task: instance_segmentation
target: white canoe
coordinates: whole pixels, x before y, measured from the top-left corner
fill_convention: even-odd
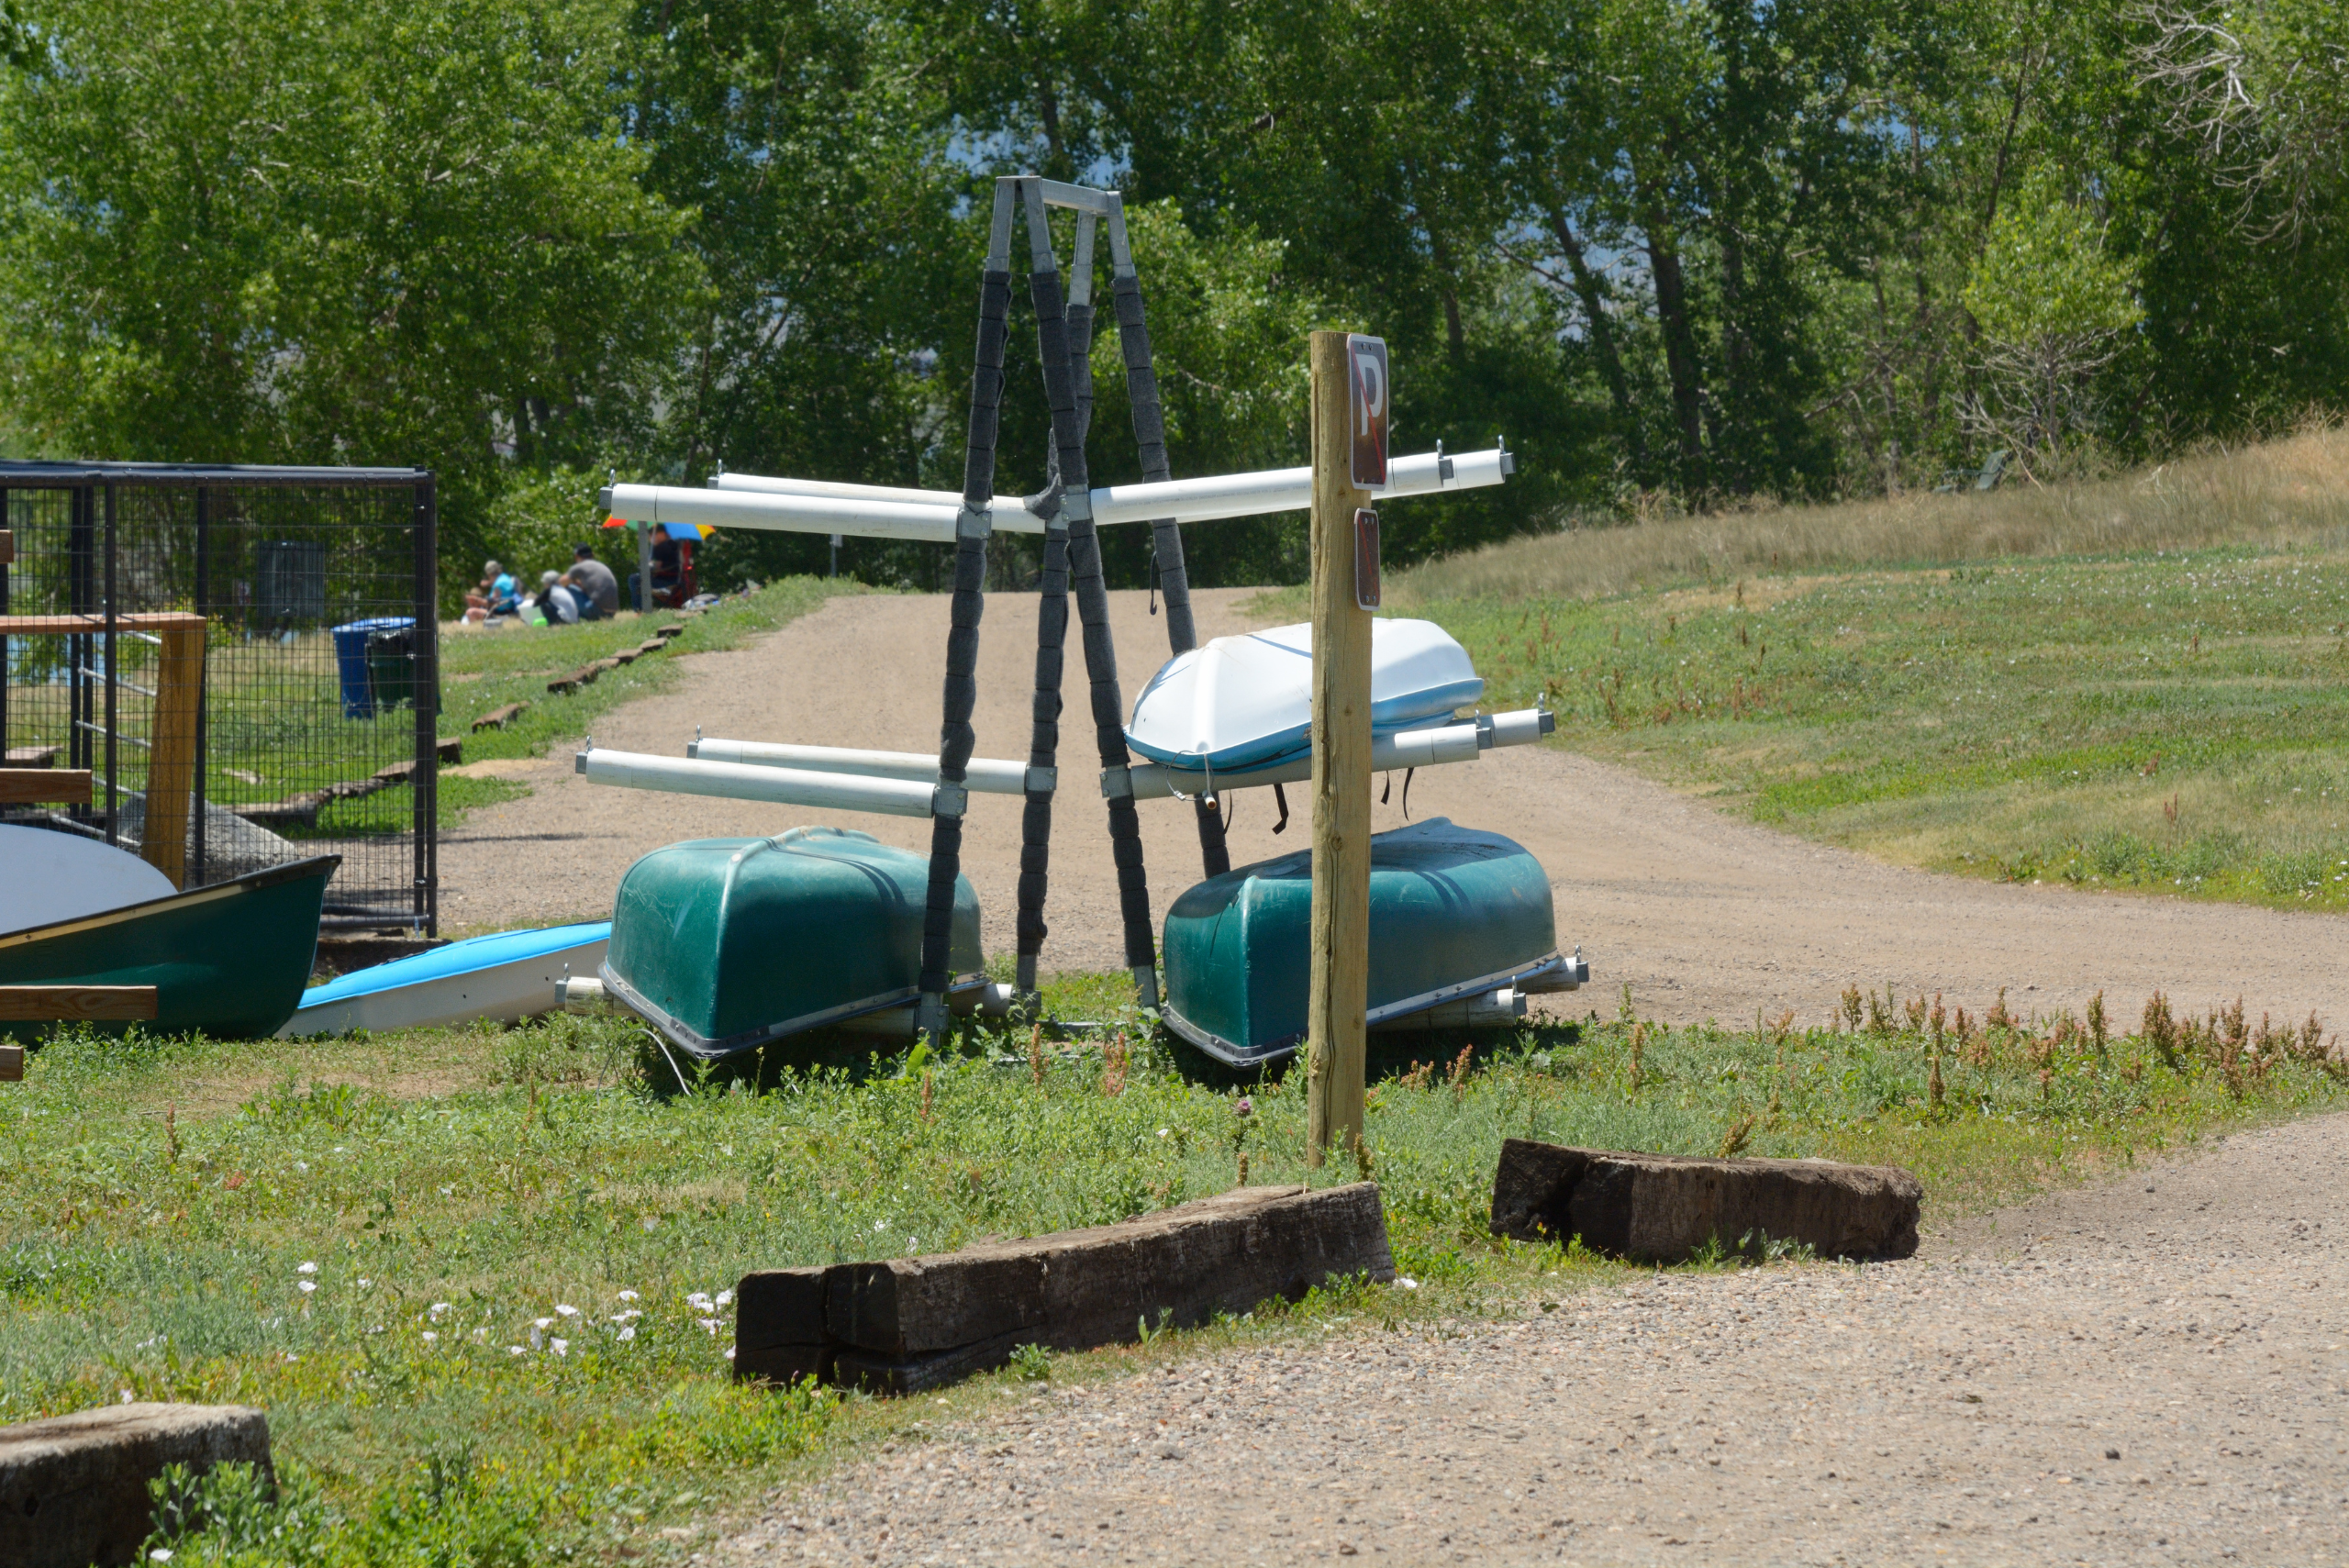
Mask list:
[[[1229,770],[1260,764],[1308,748],[1311,705],[1311,626],[1306,624],[1216,639],[1165,663],[1136,699],[1127,737],[1134,751],[1153,761],[1186,770]],[[1479,700],[1484,688],[1464,649],[1433,622],[1381,617],[1373,622],[1372,715],[1375,733],[1387,734],[1448,719],[1456,709]]]
[[[558,1005],[558,988],[567,976],[594,976],[607,955],[610,921],[498,933],[470,939],[352,973],[306,992],[301,1007],[277,1033],[284,1038],[445,1025],[480,1019],[513,1022],[550,1011]]]
[[[16,931],[68,921],[173,895],[178,892],[167,876],[134,853],[93,839],[45,828],[8,825],[0,827],[0,931]]]

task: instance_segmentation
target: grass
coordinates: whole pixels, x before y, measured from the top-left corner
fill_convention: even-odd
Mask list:
[[[586,736],[597,717],[626,702],[666,690],[681,677],[673,654],[719,651],[791,622],[838,593],[863,591],[854,584],[812,577],[781,579],[688,617],[672,611],[560,627],[443,632],[440,644],[442,676],[442,734],[463,737],[465,765],[544,756],[554,746]],[[528,794],[527,788],[507,778],[449,773],[444,767],[438,784],[441,825],[453,827],[466,810]],[[546,691],[550,680],[649,639],[656,627],[682,620],[690,628],[672,640],[672,652],[657,653],[605,673],[596,682],[559,696]],[[321,831],[341,812],[359,821],[376,810],[397,821],[409,797],[405,787],[328,807],[321,816]],[[518,701],[529,708],[499,728],[473,732],[473,720]],[[334,831],[351,830],[338,819]]]
[[[2109,481],[2047,487],[2016,484],[1989,494],[1923,494],[1818,506],[1772,507],[1519,538],[1393,574],[1388,602],[1401,607],[1483,600],[1590,600],[1690,584],[1726,583],[1754,575],[2209,548],[2227,544],[2340,548],[2349,543],[2349,429],[2321,426],[2285,440],[2187,459]]]
[[[134,1397],[250,1402],[269,1412],[286,1491],[277,1506],[214,1495],[218,1530],[174,1544],[177,1563],[522,1563],[678,1559],[790,1475],[1015,1397],[1025,1378],[1102,1377],[1203,1347],[1290,1335],[1420,1329],[1631,1273],[1575,1249],[1495,1241],[1484,1229],[1493,1166],[1503,1136],[1696,1153],[1819,1154],[1905,1163],[1927,1183],[1929,1220],[2110,1170],[2251,1121],[2342,1103],[2341,1065],[2325,1043],[2235,1018],[2126,1034],[2081,1020],[1935,1020],[1930,1002],[1851,996],[1852,1027],[1833,1030],[1674,1029],[1630,1018],[1530,1030],[1442,1063],[1387,1062],[1372,1095],[1367,1145],[1406,1286],[1353,1286],[1140,1346],[1046,1359],[958,1387],[939,1403],[736,1389],[728,1378],[729,1288],[744,1269],[945,1250],[982,1235],[1024,1235],[1130,1216],[1228,1187],[1243,1153],[1255,1182],[1353,1180],[1356,1165],[1306,1166],[1302,1075],[1251,1085],[1218,1082],[1147,1043],[1112,1081],[1101,1032],[1056,1048],[976,1031],[953,1054],[704,1074],[685,1093],[627,1019],[560,1016],[529,1027],[228,1044],[55,1034],[0,1103],[0,1156],[14,1201],[0,1226],[0,1279],[13,1330],[0,1344],[0,1421]],[[1117,980],[1092,978],[1052,994],[1057,1011],[1127,1009],[1108,1027],[1146,1040]]]
[[[2020,881],[2053,880],[2334,911],[2349,903],[2349,551],[2239,547],[2116,559],[2033,561],[1970,568],[1774,578],[1603,601],[1440,605],[1430,611],[1463,639],[1488,680],[1488,705],[1517,706],[1544,695],[1560,711],[1563,743],[1723,797],[1762,820],[1906,863]]]

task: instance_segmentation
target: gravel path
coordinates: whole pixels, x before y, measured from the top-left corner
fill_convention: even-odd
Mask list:
[[[2330,1117],[2239,1136],[2207,1156],[1978,1219],[1904,1263],[1683,1273],[1525,1305],[1517,1318],[1413,1335],[1352,1329],[1322,1343],[1223,1352],[1107,1385],[1008,1400],[1001,1416],[841,1472],[707,1554],[720,1563],[1304,1562],[1355,1557],[1398,1562],[1947,1563],[2337,1562],[2349,1553],[2349,1263],[2339,1245],[2338,1204],[2349,1184],[2349,1117]]]
[[[1422,771],[1409,789],[1410,810],[1509,833],[1539,856],[1554,881],[1561,940],[1584,946],[1598,993],[1563,1001],[1608,1010],[1627,980],[1644,1013],[1677,1022],[1790,1009],[1815,1020],[1846,984],[1940,991],[1978,1011],[2008,984],[2020,1009],[2080,1006],[2100,987],[2129,1019],[2154,987],[2197,1005],[2243,995],[2253,1010],[2349,1022],[2349,980],[2339,917],[2060,888],[2009,886],[1903,870],[1742,822],[1623,771],[1555,748],[1489,752],[1478,762]],[[685,657],[680,688],[623,707],[598,723],[598,744],[681,756],[697,724],[715,736],[925,751],[936,747],[947,601],[929,595],[841,597],[744,650]],[[534,787],[530,797],[477,812],[440,847],[444,920],[455,930],[607,917],[619,875],[636,855],[683,837],[773,833],[811,817],[805,810],[596,787],[574,777],[567,748],[539,764],[495,766]],[[1071,708],[1062,726],[1064,776],[1052,868],[1048,971],[1120,968],[1116,889],[1082,704],[1082,663],[1071,645]],[[985,618],[976,726],[979,755],[1024,759],[1032,675],[1033,600],[997,597]],[[1020,806],[1012,797],[976,796],[968,821],[963,862],[980,895],[990,951],[1012,948]],[[1197,849],[1186,807],[1162,801],[1143,809],[1144,840],[1156,911],[1197,876]],[[1163,657],[1165,627],[1138,593],[1111,595],[1129,701]],[[1241,793],[1231,838],[1235,863],[1297,849],[1308,838],[1301,814],[1277,837],[1269,791]],[[1247,628],[1238,608],[1252,590],[1221,590],[1196,595],[1202,637]],[[926,851],[928,825],[894,817],[841,818],[890,842]],[[1402,824],[1402,780],[1374,815],[1379,829]]]

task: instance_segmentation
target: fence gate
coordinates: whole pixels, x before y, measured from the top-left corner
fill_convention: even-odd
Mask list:
[[[438,705],[435,478],[423,470],[0,462],[0,523],[11,539],[0,560],[0,741],[9,767],[88,768],[95,774],[88,806],[0,806],[0,818],[99,838],[139,852],[186,888],[218,882],[284,861],[333,851],[344,857],[325,902],[328,929],[437,933],[435,795]]]

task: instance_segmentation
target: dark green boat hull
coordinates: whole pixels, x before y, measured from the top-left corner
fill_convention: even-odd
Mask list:
[[[267,1038],[286,1023],[299,1006],[312,971],[326,887],[341,857],[329,855],[286,863],[199,889],[44,927],[0,935],[0,984],[155,985],[158,1017],[137,1027],[153,1034],[201,1034],[217,1039]],[[52,1025],[0,1022],[0,1038],[35,1040]],[[117,1036],[133,1025],[100,1023],[86,1027]]]
[[[1374,1025],[1553,970],[1559,965],[1551,884],[1535,857],[1510,840],[1435,818],[1372,838],[1368,1019]],[[1189,888],[1170,908],[1164,925],[1165,1021],[1175,1032],[1227,1064],[1244,1066],[1276,1059],[1297,1050],[1306,1031],[1309,979],[1310,852],[1303,851],[1231,871]]]
[[[619,1001],[651,1022],[674,1043],[697,1057],[718,1057],[917,999],[929,860],[852,830],[801,827],[772,839],[718,839],[674,843],[632,864],[618,891],[603,979]],[[951,955],[957,987],[984,983],[978,902],[968,878],[957,878]]]

